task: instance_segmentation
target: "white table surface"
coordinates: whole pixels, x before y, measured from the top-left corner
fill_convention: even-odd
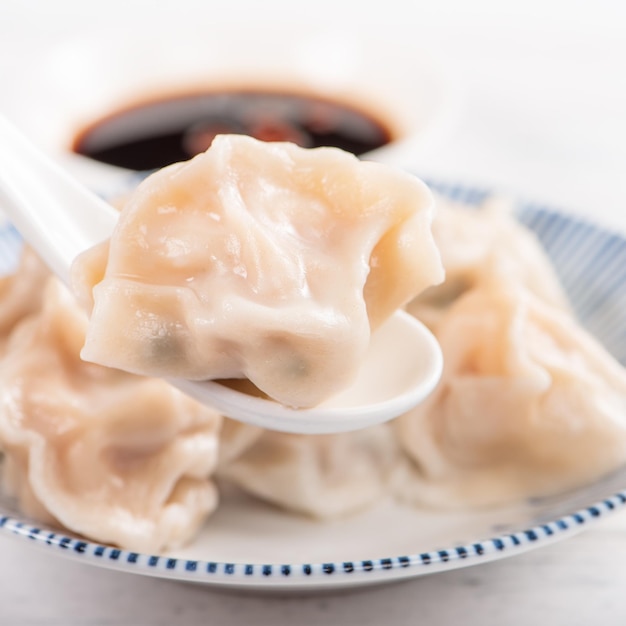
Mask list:
[[[443,0],[431,3],[390,0],[377,4],[319,0],[315,15],[338,20],[357,19],[367,28],[382,22],[414,25],[418,42],[436,51],[466,86],[460,123],[449,139],[415,161],[423,174],[508,189],[591,217],[626,232],[626,71],[626,4],[619,0],[542,0],[518,2]],[[496,624],[625,624],[626,613],[626,511],[603,521],[572,539],[505,560],[382,587],[304,597],[239,594],[98,569],[28,547],[21,542],[0,536],[0,626],[52,625],[269,624],[465,624],[469,626]],[[148,14],[150,10],[178,13],[209,5],[198,0],[101,2],[0,0],[0,104],[7,77],[19,69],[20,54],[32,49],[35,41],[44,46],[91,27]],[[248,15],[237,0],[212,2],[209,6],[225,15]],[[306,10],[300,3],[272,16],[288,21],[290,10]],[[280,1],[267,1],[265,7],[280,8]]]

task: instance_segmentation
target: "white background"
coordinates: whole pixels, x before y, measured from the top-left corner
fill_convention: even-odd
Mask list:
[[[463,88],[462,109],[453,134],[418,158],[417,166],[424,174],[507,190],[589,216],[626,232],[626,3],[618,0],[527,0],[516,2],[489,0],[434,0],[428,3],[405,0],[348,2],[319,0],[315,3],[166,0],[88,2],[0,0],[0,108],[15,75],[58,41],[107,25],[130,24],[139,30],[151,28],[156,13],[197,26],[198,13],[260,24],[267,19],[289,23],[296,14],[310,13],[312,23],[393,29],[413,32],[416,44],[434,51]],[[577,538],[513,559],[391,586],[348,594],[291,599],[238,596],[185,585],[108,572],[65,561],[0,537],[0,624],[294,624],[470,624],[623,624],[626,619],[626,516],[618,515]]]
[[[236,20],[262,28],[263,22],[301,22],[303,13],[310,16],[311,27],[333,25],[336,29],[356,27],[384,32],[410,32],[417,45],[434,51],[463,88],[462,118],[452,139],[421,159],[421,171],[470,182],[497,186],[577,211],[590,212],[619,226],[626,206],[626,178],[621,174],[626,160],[626,3],[616,0],[529,0],[519,1],[475,0],[386,0],[382,1],[320,0],[312,4],[282,0],[194,0],[110,0],[106,2],[81,2],[74,0],[0,0],[0,42],[3,52],[0,62],[0,76],[21,69],[26,59],[46,52],[46,44],[89,33],[90,29],[132,25],[140,33],[166,17],[167,22],[188,24],[190,29],[202,29],[202,20]]]

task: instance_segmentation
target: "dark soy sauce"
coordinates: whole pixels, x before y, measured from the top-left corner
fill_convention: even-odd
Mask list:
[[[353,107],[314,96],[295,94],[240,90],[232,91],[199,93],[151,101],[113,114],[95,123],[79,135],[72,148],[75,152],[98,161],[138,171],[152,170],[179,161],[186,160],[207,149],[217,134],[245,134],[267,141],[290,141],[304,147],[333,146],[360,155],[385,145],[393,139],[392,134],[380,121]]]

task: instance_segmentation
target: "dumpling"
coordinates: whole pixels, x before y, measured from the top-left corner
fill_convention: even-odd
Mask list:
[[[38,311],[41,306],[42,297],[44,286],[51,273],[36,254],[28,247],[24,247],[22,253],[19,265],[15,273],[9,274],[0,278],[0,301],[2,305],[0,309],[0,345],[4,345],[11,332],[18,322],[28,315]]]
[[[535,235],[516,220],[509,207],[502,199],[491,197],[478,208],[469,208],[437,196],[437,210],[432,228],[434,237],[441,254],[447,277],[442,284],[428,288],[408,305],[407,310],[434,330],[442,314],[453,301],[467,291],[496,275],[507,276],[508,280],[523,284],[543,300],[556,306],[569,310],[567,298],[551,263]]]
[[[332,519],[353,513],[373,504],[386,496],[390,480],[399,457],[398,448],[389,425],[380,425],[353,432],[327,435],[301,435],[264,431],[258,440],[241,455],[219,469],[218,476],[235,484],[246,492],[287,510],[323,519]]]
[[[411,469],[398,477],[396,484],[403,497],[430,506],[490,505],[530,496],[544,496],[588,483],[620,467],[626,460],[626,371],[564,309],[548,304],[520,284],[504,279],[485,283],[459,298],[444,315],[436,328],[444,356],[444,372],[440,384],[429,400],[395,421],[396,436],[413,463]]]
[[[38,519],[58,524],[95,540],[135,550],[158,551],[188,542],[217,504],[217,491],[210,478],[217,463],[217,439],[222,420],[214,411],[196,403],[161,380],[143,378],[81,361],[79,355],[88,321],[67,290],[52,278],[47,287],[42,311],[23,322],[13,333],[5,356],[0,365],[0,448],[5,454],[3,472],[4,487],[17,498],[23,512]]]
[[[209,150],[187,162],[167,167],[145,180],[126,203],[111,241],[80,257],[74,268],[75,288],[89,306],[93,286],[93,309],[82,356],[87,360],[139,374],[192,379],[247,378],[266,394],[286,405],[305,408],[316,404],[350,384],[368,344],[371,330],[423,289],[442,280],[444,272],[431,234],[432,196],[425,185],[409,174],[364,161],[335,148],[304,149],[288,143],[265,143],[244,136],[218,136]]]
[[[237,421],[224,417],[222,423],[219,435],[219,448],[218,467],[223,466],[238,458],[256,442],[261,436],[264,431],[261,427]]]

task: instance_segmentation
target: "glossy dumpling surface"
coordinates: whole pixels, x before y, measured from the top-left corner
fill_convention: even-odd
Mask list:
[[[84,362],[79,357],[87,322],[86,317],[67,290],[52,278],[46,289],[43,309],[15,329],[0,367],[0,448],[4,453],[3,481],[5,489],[18,499],[21,510],[39,520],[53,522],[95,540],[137,550],[156,551],[188,542],[217,504],[217,492],[210,479],[217,461],[217,438],[222,418],[210,409],[196,403],[160,380],[148,379]]]
[[[468,292],[452,304],[438,324],[437,333],[444,355],[444,373],[439,387],[426,402],[398,420],[396,426],[399,441],[412,460],[412,469],[399,485],[406,496],[424,504],[439,505],[493,504],[526,497],[547,495],[595,480],[626,462],[626,371],[589,335],[565,309],[547,303],[518,282],[494,280]]]
[[[380,425],[359,431],[329,435],[298,435],[266,431],[240,456],[225,464],[217,473],[220,477],[234,483],[248,493],[288,510],[318,518],[329,519],[345,516],[377,503],[386,496],[390,479],[399,457],[397,446],[389,425]]]
[[[44,286],[51,273],[30,247],[24,247],[21,254],[19,265],[14,273],[0,276],[0,347],[4,345],[11,332],[18,322],[28,315],[38,311],[41,305]]]
[[[265,143],[243,136],[217,136],[209,150],[190,161],[167,167],[145,180],[127,202],[111,240],[80,258],[74,270],[76,290],[94,303],[83,355],[85,359],[139,374],[193,379],[246,378],[271,397],[287,405],[299,407],[315,405],[350,382],[368,345],[371,330],[423,289],[442,280],[444,272],[431,234],[432,196],[424,184],[408,174],[374,163],[367,163],[335,148],[304,149],[288,143]]]
[[[467,291],[498,276],[523,285],[543,300],[561,308],[569,309],[567,299],[548,256],[533,233],[517,221],[512,212],[510,203],[496,197],[487,199],[480,207],[467,208],[441,197],[436,197],[437,210],[433,225],[433,234],[441,254],[446,274],[445,282],[424,291],[408,305],[409,311],[434,329],[442,315],[455,299]]]

